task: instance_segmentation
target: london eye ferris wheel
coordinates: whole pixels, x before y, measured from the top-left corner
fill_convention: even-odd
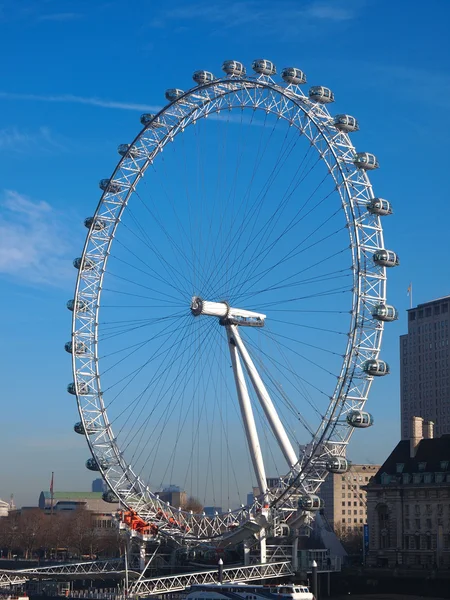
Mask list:
[[[76,397],[81,420],[74,429],[85,436],[92,454],[85,466],[101,473],[111,490],[104,497],[119,501],[158,531],[183,539],[210,540],[247,526],[254,515],[284,509],[284,514],[321,507],[317,493],[328,472],[343,473],[350,467],[345,453],[354,429],[372,426],[373,420],[365,405],[373,379],[390,373],[388,364],[379,357],[384,323],[397,319],[397,311],[386,300],[386,271],[399,263],[396,253],[385,248],[381,220],[392,213],[391,204],[374,193],[367,173],[379,167],[374,154],[356,151],[350,136],[360,128],[353,115],[329,113],[335,96],[329,88],[314,85],[305,93],[306,76],[299,68],[284,68],[278,79],[274,63],[261,59],[253,61],[251,76],[238,61],[225,60],[221,78],[206,71],[195,71],[191,90],[167,89],[167,104],[156,114],[142,114],[140,131],[131,143],[119,145],[120,159],[110,178],[99,181],[102,194],[94,214],[84,221],[88,232],[81,256],[73,261],[78,273],[74,297],[67,304],[72,313],[72,338],[65,348],[72,355],[73,379],[67,390]],[[216,507],[208,516],[166,504],[157,493],[168,483],[176,483],[201,502]]]

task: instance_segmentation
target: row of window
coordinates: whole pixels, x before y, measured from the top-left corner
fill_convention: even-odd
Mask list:
[[[364,510],[359,508],[359,515],[363,515],[364,514]],[[353,510],[353,516],[358,514],[358,510],[356,509]],[[351,509],[350,508],[347,512],[348,515],[350,516],[352,513]],[[346,514],[346,510],[344,509],[340,512],[342,512],[342,515],[344,515]]]
[[[438,315],[448,313],[448,303],[436,305],[433,307],[427,307],[424,309],[419,309],[415,311],[409,311],[409,321],[413,321],[416,320],[416,313],[418,319],[424,318],[433,316],[431,314]]]

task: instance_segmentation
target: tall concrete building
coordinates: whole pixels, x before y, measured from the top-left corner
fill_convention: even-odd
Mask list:
[[[364,488],[379,469],[379,465],[361,464],[352,464],[350,469],[347,473],[341,474],[329,474],[320,489],[319,495],[323,499],[324,505],[324,514],[329,523],[332,525],[336,532],[342,532],[348,530],[362,529],[367,520],[366,501],[366,492]]]
[[[450,391],[449,324],[449,314],[450,295],[417,306],[408,310],[408,333],[400,337],[401,412],[401,439],[405,440],[411,437],[411,425],[413,416],[421,416],[426,421],[433,421],[435,425],[435,433],[437,437],[450,432]]]

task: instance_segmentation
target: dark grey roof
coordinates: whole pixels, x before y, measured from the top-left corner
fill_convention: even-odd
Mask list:
[[[400,463],[404,465],[402,473],[415,473],[419,472],[419,463],[426,463],[425,469],[420,470],[430,472],[446,472],[450,471],[448,467],[443,470],[441,467],[441,461],[448,461],[450,467],[450,435],[446,434],[438,438],[428,439],[424,439],[420,441],[414,457],[410,457],[410,440],[404,440],[400,441],[380,468],[373,479],[374,483],[381,483],[381,476],[384,472],[390,475],[398,475],[397,470],[397,464]]]

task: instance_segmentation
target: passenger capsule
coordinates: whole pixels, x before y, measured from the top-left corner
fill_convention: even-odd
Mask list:
[[[84,224],[86,228],[91,229],[91,228],[96,231],[100,231],[104,229],[106,227],[106,223],[104,220],[100,219],[97,217],[89,217],[84,220]]]
[[[85,431],[84,427],[81,421],[76,423],[75,424],[73,428],[75,432],[76,433],[80,435],[84,435]]]
[[[375,306],[372,312],[373,318],[380,321],[389,322],[394,321],[398,319],[398,311],[394,306],[381,304]]]
[[[203,70],[199,70],[194,72],[193,76],[193,80],[199,85],[203,85],[211,82],[215,79],[214,75],[210,72]]]
[[[332,457],[327,461],[326,466],[327,471],[331,473],[340,474],[347,472],[349,469],[349,463],[346,458],[337,456]]]
[[[87,469],[91,471],[100,471],[100,469],[99,464],[98,464],[96,459],[91,457],[91,458],[88,459],[85,464]]]
[[[78,395],[87,395],[89,394],[91,390],[89,386],[89,385],[84,382],[80,382],[78,386]],[[68,384],[67,389],[68,393],[72,395],[76,395],[75,383],[73,382],[72,382]]]
[[[103,501],[104,501],[108,503],[117,503],[120,501],[119,500],[115,493],[110,490],[103,492],[102,497]]]
[[[344,114],[339,114],[334,117],[333,121],[333,125],[340,131],[348,133],[355,132],[359,130],[359,125],[356,119],[352,116]]]
[[[69,354],[81,355],[86,354],[87,350],[87,346],[82,342],[76,342],[74,347],[74,345],[72,341],[66,343],[64,347],[65,347],[66,352],[71,353]],[[75,347],[75,352],[74,350]]]
[[[222,70],[228,75],[236,76],[237,77],[246,75],[246,69],[244,65],[240,62],[233,60],[225,60],[222,66]]]
[[[348,424],[355,428],[367,428],[373,425],[374,420],[371,414],[363,411],[356,410],[349,413],[346,418]]]
[[[167,89],[165,93],[165,98],[169,101],[173,102],[177,100],[182,96],[184,95],[184,91],[180,89],[174,88],[170,88],[172,89]]]
[[[325,104],[334,102],[334,95],[332,91],[328,88],[323,86],[314,86],[309,89],[308,95],[311,100],[320,103]]]
[[[276,67],[273,62],[265,59],[255,59],[252,64],[252,69],[257,73],[261,75],[271,76],[276,74]]]
[[[304,84],[307,82],[306,76],[303,71],[297,68],[291,67],[287,67],[282,70],[281,75],[282,78],[286,83],[291,84],[299,85]]]
[[[122,190],[122,186],[119,182],[113,181],[110,179],[103,179],[99,181],[99,188],[105,192],[108,193],[114,194],[118,193]]]
[[[140,152],[138,148],[129,144],[120,144],[118,147],[118,151],[119,155],[123,156],[123,157],[127,155],[132,158],[137,158],[140,156]]]
[[[355,165],[357,167],[364,170],[374,170],[380,167],[377,159],[375,155],[370,153],[364,152],[360,152],[355,155],[353,162]]]
[[[154,129],[164,127],[164,124],[159,117],[157,117],[153,114],[147,113],[145,113],[141,115],[140,120],[141,124],[145,126],[145,127],[149,126],[149,127]]]
[[[367,205],[367,209],[369,213],[381,216],[387,216],[392,214],[392,207],[389,201],[381,198],[373,198]]]
[[[316,495],[310,494],[299,497],[298,502],[298,508],[302,510],[309,511],[316,511],[322,509],[324,505],[322,499]]]
[[[390,369],[389,365],[385,361],[377,359],[371,359],[365,361],[362,365],[362,369],[365,374],[372,376],[384,376],[390,374]]]
[[[87,312],[88,310],[88,305],[85,301],[81,299],[77,301],[76,306],[76,311],[79,312]],[[67,301],[66,305],[68,309],[72,312],[74,311],[75,307],[75,299],[71,299]]]
[[[400,263],[398,255],[394,252],[386,249],[380,249],[373,253],[373,260],[376,265],[386,267],[394,267],[399,265]]]
[[[84,435],[87,433],[87,435],[93,435],[93,434],[98,432],[100,428],[93,425],[89,425],[85,426],[84,427],[82,422],[76,422],[74,426],[74,430],[77,434]]]
[[[92,270],[94,268],[95,264],[89,257],[85,257],[84,260],[80,257],[77,258],[73,260],[73,266],[77,269],[84,271],[88,270]]]

